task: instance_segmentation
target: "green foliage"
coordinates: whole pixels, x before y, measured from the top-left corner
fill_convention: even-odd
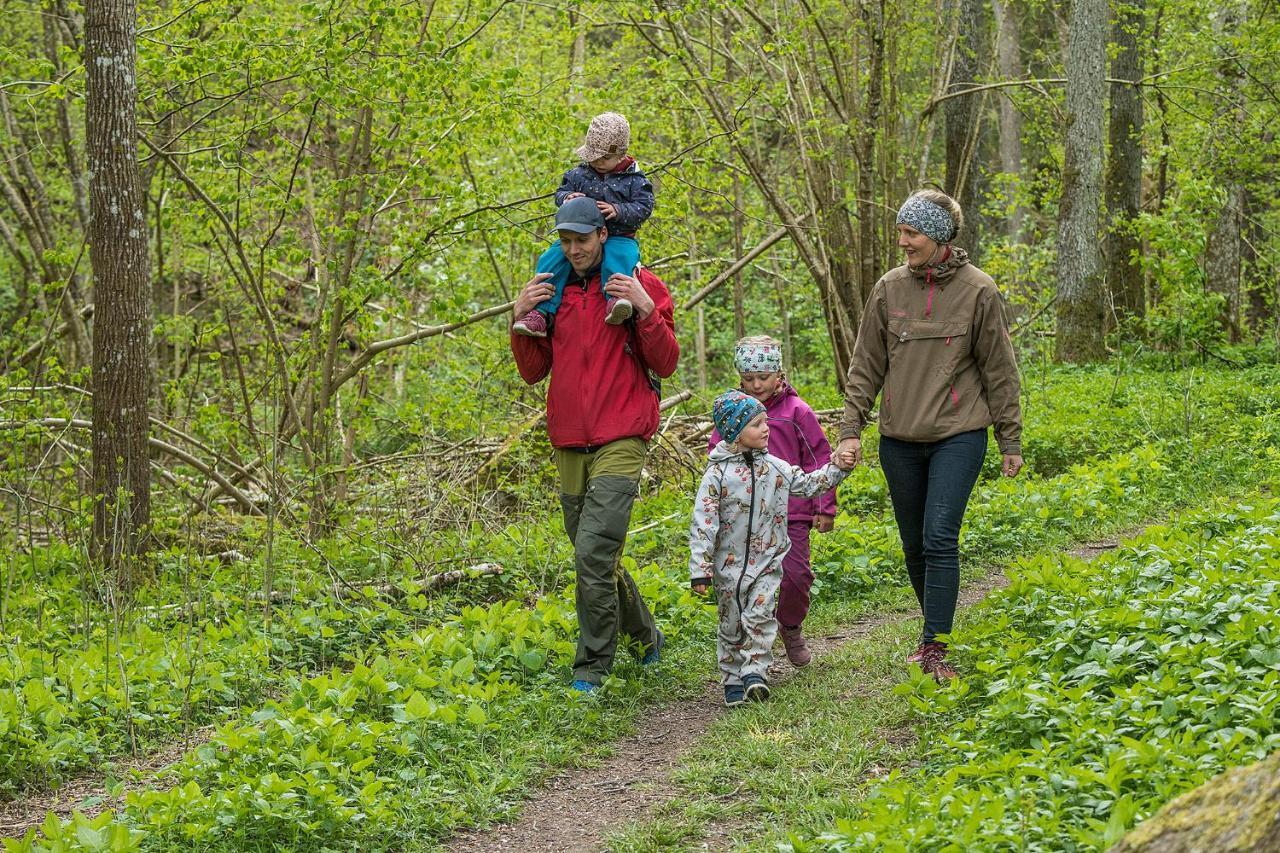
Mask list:
[[[1011,571],[1012,584],[987,600],[979,619],[955,637],[962,668],[975,674],[947,688],[918,672],[896,690],[922,714],[927,754],[922,770],[896,775],[872,790],[857,816],[815,839],[794,840],[795,850],[1094,850],[1109,847],[1130,827],[1170,799],[1228,767],[1258,760],[1280,745],[1280,636],[1273,619],[1280,602],[1280,502],[1270,499],[1206,511],[1171,526],[1154,528],[1123,550],[1090,563],[1058,556],[1022,562]]]

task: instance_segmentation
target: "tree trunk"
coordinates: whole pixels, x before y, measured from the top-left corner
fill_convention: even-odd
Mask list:
[[[1013,89],[1004,89],[999,97],[999,158],[1001,171],[1007,175],[1022,176],[1022,122],[1021,117],[1012,99]],[[997,31],[997,60],[1000,79],[1007,80],[1018,79],[1021,74],[1019,22],[1013,9],[1007,0],[993,0],[993,9]],[[1005,223],[1005,235],[1012,244],[1021,238],[1026,213],[1021,204],[1015,204]]]
[[[956,239],[957,244],[966,247],[973,263],[980,264],[977,199],[977,152],[980,133],[981,95],[975,94],[951,98],[944,103],[946,163],[946,192],[958,201],[966,216],[966,224]],[[956,35],[948,92],[971,88],[976,84],[979,70],[977,57],[979,48],[983,45],[983,4],[978,0],[951,0],[951,13],[957,17]]]
[[[1218,97],[1214,117],[1213,160],[1219,178],[1224,188],[1224,201],[1214,225],[1208,234],[1205,251],[1205,290],[1225,297],[1220,322],[1233,342],[1240,339],[1241,274],[1245,196],[1244,176],[1232,141],[1239,128],[1246,124],[1244,77],[1234,48],[1228,46],[1240,33],[1245,17],[1244,0],[1229,0],[1212,16],[1219,46]]]
[[[1099,238],[1103,144],[1103,107],[1105,95],[1105,72],[1107,5],[1105,0],[1072,0],[1070,36],[1066,56],[1066,120],[1062,190],[1058,228],[1058,288],[1056,356],[1062,362],[1087,362],[1104,357],[1104,296]]]
[[[1136,229],[1136,221],[1141,204],[1143,110],[1140,90],[1137,86],[1116,82],[1110,85],[1109,156],[1107,169],[1105,194],[1109,228],[1107,239],[1107,280],[1117,315],[1141,317],[1144,313],[1143,274],[1138,259],[1141,249]],[[1113,79],[1137,81],[1142,75],[1142,63],[1138,45],[1144,10],[1144,0],[1128,0],[1115,8],[1112,24],[1112,40],[1117,51],[1111,65]]]
[[[93,274],[95,310],[92,368],[93,398],[92,468],[94,501],[93,548],[96,557],[116,568],[120,581],[132,582],[125,557],[145,551],[150,515],[148,428],[148,392],[151,382],[151,309],[144,201],[137,167],[135,0],[90,0],[86,5],[86,148],[89,167],[90,257]]]

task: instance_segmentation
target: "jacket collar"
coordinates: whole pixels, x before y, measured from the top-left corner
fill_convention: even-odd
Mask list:
[[[940,259],[932,264],[926,264],[919,267],[907,267],[914,278],[922,284],[932,284],[943,285],[955,274],[957,270],[969,263],[968,256],[966,250],[946,244]]]

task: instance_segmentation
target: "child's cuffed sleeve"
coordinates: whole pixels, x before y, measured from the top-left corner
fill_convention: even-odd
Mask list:
[[[808,497],[813,497],[833,489],[848,476],[849,472],[842,470],[833,464],[829,463],[813,472],[806,472],[798,466],[790,466],[789,489],[790,493]]]
[[[720,502],[722,491],[720,466],[712,466],[704,473],[694,504],[689,536],[690,558],[690,584],[711,584],[714,573],[715,554],[720,522]]]

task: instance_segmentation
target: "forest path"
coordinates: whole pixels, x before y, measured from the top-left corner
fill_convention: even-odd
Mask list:
[[[725,715],[719,682],[709,681],[700,697],[653,709],[637,723],[637,732],[616,742],[614,753],[595,767],[566,769],[547,780],[521,808],[520,816],[514,823],[500,824],[454,836],[442,848],[452,853],[526,851],[533,853],[575,853],[605,849],[608,834],[650,816],[661,806],[683,793],[672,777],[691,748],[716,720]],[[835,632],[809,640],[818,666],[822,658],[848,643],[860,640],[885,627],[919,617],[914,608],[881,612],[852,622]],[[962,587],[959,607],[967,608],[985,598],[993,589],[1008,584],[1002,568],[990,568],[981,578]],[[704,841],[706,849],[726,849],[744,827],[712,824]],[[1088,559],[1116,547],[1118,538],[1083,544],[1068,551],[1075,558]],[[771,670],[771,682],[781,686],[798,672],[781,655]],[[1137,531],[1118,537],[1129,538]]]

